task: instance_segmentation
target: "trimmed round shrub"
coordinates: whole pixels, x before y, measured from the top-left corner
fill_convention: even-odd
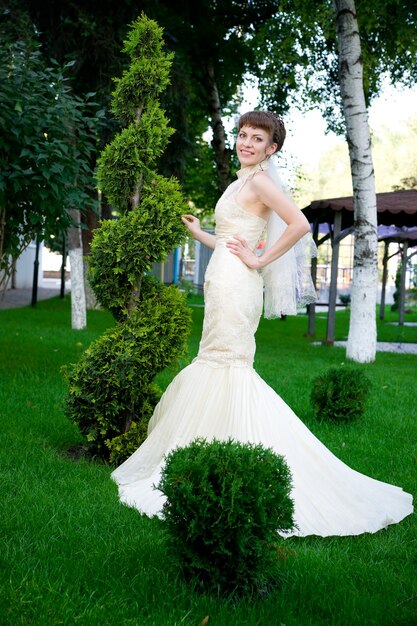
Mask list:
[[[282,564],[278,545],[278,531],[288,531],[294,527],[293,516],[293,503],[290,496],[292,483],[290,471],[283,457],[260,445],[245,444],[230,440],[224,441],[197,439],[185,447],[176,449],[168,454],[158,487],[167,498],[163,513],[172,548],[179,558],[186,577],[194,577],[202,586],[224,594],[265,593],[282,579]]]
[[[337,422],[348,422],[356,419],[362,416],[365,410],[366,401],[371,384],[369,379],[362,370],[351,367],[346,367],[342,368],[331,368],[314,379],[312,384],[311,401],[316,416],[321,419],[330,420]]]

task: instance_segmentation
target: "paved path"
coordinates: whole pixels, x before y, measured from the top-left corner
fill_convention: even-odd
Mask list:
[[[409,343],[387,342],[377,342],[376,350],[379,352],[390,352],[406,354],[417,354],[417,343]],[[340,347],[346,347],[347,341],[335,341],[333,346]]]
[[[32,288],[21,288],[19,289],[7,289],[2,299],[0,295],[0,309],[24,307],[31,305],[32,295]],[[60,291],[59,287],[39,287],[37,296],[38,300],[48,299],[59,295]]]

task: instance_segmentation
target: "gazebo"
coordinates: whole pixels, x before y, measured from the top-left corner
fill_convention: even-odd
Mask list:
[[[313,237],[318,247],[330,238],[332,249],[332,254],[329,299],[329,305],[326,342],[332,344],[334,340],[335,316],[337,292],[337,278],[340,240],[354,232],[354,215],[353,196],[339,198],[313,201],[310,205],[302,210],[313,227]],[[376,194],[378,225],[412,228],[417,226],[417,190],[401,190]],[[315,327],[315,304],[309,306],[309,312],[308,335],[314,335]],[[319,228],[320,224],[327,224],[329,232],[319,239]],[[317,260],[313,258],[312,267],[312,273],[313,281],[316,282],[317,270]],[[409,241],[405,249],[406,259]]]
[[[389,243],[395,243],[402,244],[401,253],[402,259],[399,294],[399,325],[404,325],[405,295],[405,284],[407,263],[411,258],[417,254],[417,251],[408,252],[409,248],[417,247],[417,227],[406,227],[386,226],[382,225],[378,227],[378,240],[384,242],[383,271],[380,310],[380,320],[384,319],[386,285],[387,277],[387,266],[389,258]]]

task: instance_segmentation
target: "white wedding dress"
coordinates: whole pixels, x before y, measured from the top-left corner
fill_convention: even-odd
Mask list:
[[[231,184],[216,206],[216,246],[205,275],[205,313],[202,338],[197,358],[175,377],[160,400],[149,423],[148,437],[136,452],[112,473],[112,477],[118,484],[121,501],[150,516],[160,514],[164,501],[164,495],[153,486],[158,484],[165,453],[178,446],[185,446],[197,437],[225,440],[232,438],[241,442],[260,443],[284,456],[292,472],[296,530],[284,536],[328,535],[355,535],[366,532],[375,532],[401,520],[413,511],[412,497],[400,488],[372,479],[350,468],[331,453],[308,429],[271,387],[267,385],[253,369],[255,346],[254,336],[263,308],[263,278],[257,271],[251,270],[225,247],[226,240],[239,233],[254,250],[265,235],[266,221],[237,204],[236,195],[247,177],[256,171],[256,166],[240,170],[238,180]]]

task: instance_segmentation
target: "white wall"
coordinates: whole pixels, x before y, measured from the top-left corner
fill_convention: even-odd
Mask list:
[[[34,264],[36,251],[36,243],[33,241],[17,260],[16,266],[15,283],[16,288],[31,288],[33,283]],[[39,256],[38,285],[39,285],[43,275],[42,258],[42,253],[44,246],[43,241],[40,245]],[[9,282],[9,287],[11,286]]]

